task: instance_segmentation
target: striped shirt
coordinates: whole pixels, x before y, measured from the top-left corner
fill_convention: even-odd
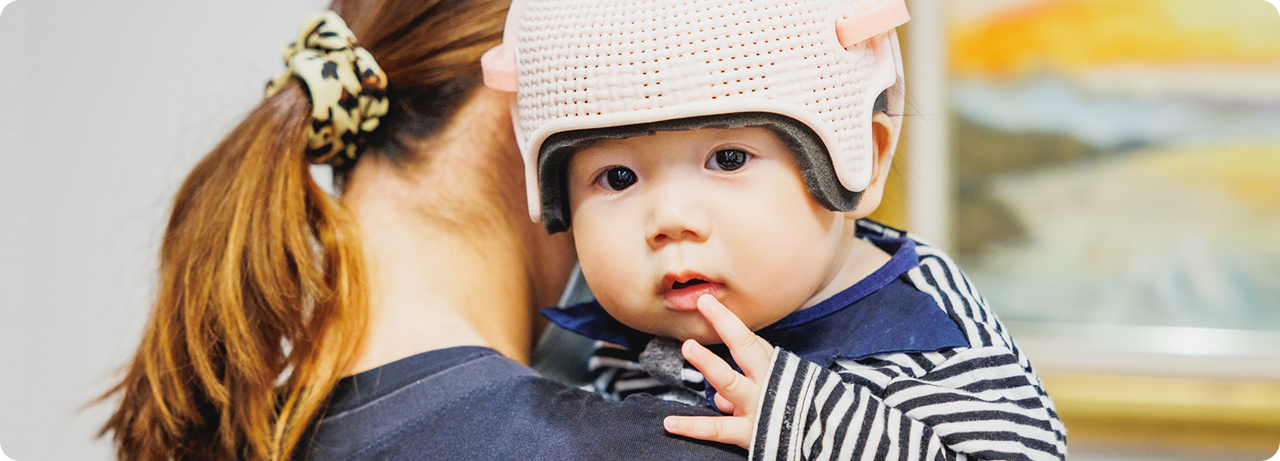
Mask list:
[[[751,451],[751,459],[830,459],[893,460],[988,459],[1049,460],[1066,458],[1065,430],[1030,363],[967,278],[946,254],[898,230],[862,219],[858,235],[886,248],[883,242],[898,243],[887,266],[834,297],[847,299],[821,303],[756,332],[778,347],[772,362]],[[601,340],[588,364],[592,374],[591,390],[613,400],[640,393],[693,404],[710,405],[714,390],[705,385],[700,374],[686,364],[676,373],[662,372],[640,357],[650,336],[593,317],[603,310],[561,310],[547,317],[570,330]],[[728,359],[727,351],[712,349]]]

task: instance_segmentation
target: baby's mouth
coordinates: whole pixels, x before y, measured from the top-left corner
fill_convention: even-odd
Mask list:
[[[704,280],[695,278],[684,282],[677,281],[672,283],[671,289],[676,290],[696,285],[710,283]]]
[[[708,294],[720,298],[725,292],[725,285],[721,282],[700,278],[701,275],[686,274],[678,276],[669,274],[665,279],[658,294],[664,300],[667,307],[674,310],[683,311],[692,311],[697,309],[696,300],[703,295]]]

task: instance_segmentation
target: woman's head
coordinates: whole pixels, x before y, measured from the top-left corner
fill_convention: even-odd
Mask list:
[[[357,231],[348,210],[312,182],[306,132],[313,124],[311,100],[303,84],[295,80],[282,85],[260,103],[218,146],[201,160],[180,187],[163,240],[157,297],[141,344],[122,381],[109,394],[122,402],[103,430],[115,438],[120,459],[280,459],[289,456],[358,348],[367,312],[366,276]],[[331,5],[387,76],[387,112],[377,129],[361,142],[361,157],[340,167],[335,177],[355,187],[364,160],[372,156],[410,172],[433,168],[429,145],[449,129],[451,119],[477,93],[481,78],[479,56],[500,41],[507,2],[474,0],[400,1],[339,1]]]
[[[371,1],[337,0],[331,7],[344,19],[363,47],[373,56],[387,75],[390,104],[388,113],[365,148],[401,164],[423,161],[418,146],[421,141],[440,132],[461,105],[471,97],[481,81],[479,57],[500,40],[508,2],[499,0],[435,1]]]

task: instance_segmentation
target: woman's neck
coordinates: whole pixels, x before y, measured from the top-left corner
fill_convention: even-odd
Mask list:
[[[400,210],[394,200],[371,200],[353,208],[361,234],[369,284],[369,317],[362,348],[351,372],[359,372],[425,351],[463,345],[489,346],[515,360],[527,362],[532,336],[532,317],[529,278],[521,257],[522,251],[508,238],[454,235],[434,229],[431,223],[415,219],[412,210]]]
[[[476,143],[473,138],[446,131],[428,150],[429,165],[397,165],[383,156],[367,155],[350,175],[344,201],[354,214],[360,234],[367,273],[369,300],[368,325],[351,373],[362,371],[426,351],[464,345],[489,346],[517,361],[527,362],[532,339],[531,265],[526,262],[528,250],[517,225],[501,225],[512,221],[508,216],[518,215],[503,207],[504,198],[490,193],[502,179],[475,158],[494,148]]]
[[[447,129],[418,147],[422,152],[405,165],[397,165],[381,155],[365,155],[351,173],[343,200],[356,217],[366,263],[369,300],[368,326],[350,372],[359,372],[426,351],[462,345],[488,346],[515,360],[527,363],[533,343],[535,308],[554,305],[575,263],[572,241],[565,235],[550,236],[528,218],[523,172],[510,122],[511,95],[480,87],[452,119]]]

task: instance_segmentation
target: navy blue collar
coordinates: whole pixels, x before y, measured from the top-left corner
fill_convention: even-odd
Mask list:
[[[968,346],[968,342],[956,323],[934,301],[932,297],[914,288],[904,275],[919,264],[914,241],[907,237],[892,238],[884,235],[862,235],[869,241],[892,255],[890,260],[871,274],[842,291],[809,308],[795,312],[756,332],[764,339],[805,359],[825,367],[838,358],[857,359],[879,354],[898,352],[929,352],[951,347]],[[638,352],[655,336],[627,327],[612,317],[595,301],[568,307],[542,309],[542,314],[561,327],[590,338],[620,345]]]

